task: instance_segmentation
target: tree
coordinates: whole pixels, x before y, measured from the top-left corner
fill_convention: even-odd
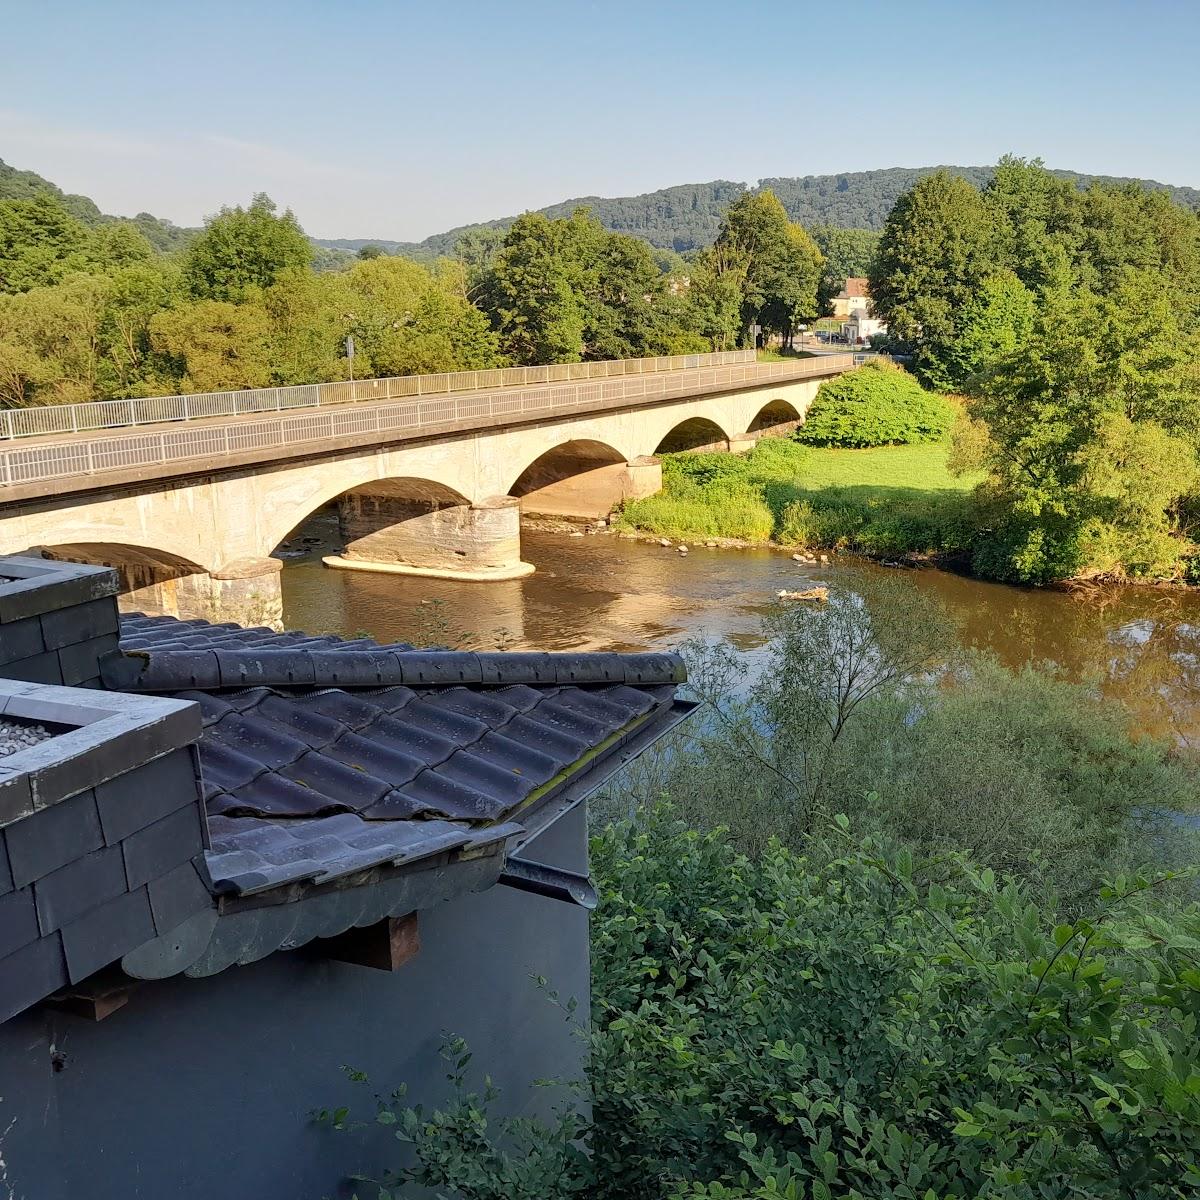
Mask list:
[[[82,269],[86,264],[88,232],[50,193],[39,192],[30,199],[0,201],[0,292],[20,292],[58,282],[70,271]]]
[[[755,323],[781,336],[789,344],[798,322],[817,313],[817,292],[823,256],[802,227],[789,221],[784,208],[772,192],[766,191],[741,195],[727,210],[715,246],[744,270],[741,311],[743,331]]]
[[[959,335],[964,310],[999,264],[999,246],[994,215],[974,186],[941,170],[919,181],[896,202],[883,233],[870,277],[870,291],[875,312],[889,323],[889,331],[912,347],[917,371],[933,387],[954,386],[961,382],[955,375],[950,350]]]
[[[741,332],[742,300],[747,266],[726,246],[715,245],[698,257],[692,267],[687,288],[684,316],[687,326],[706,338],[718,350],[733,349]]]
[[[581,361],[585,318],[580,292],[581,278],[579,263],[570,242],[567,221],[553,221],[538,213],[525,213],[514,222],[505,237],[503,247],[496,256],[482,291],[481,303],[490,314],[505,353],[518,363],[530,364]]]
[[[965,305],[960,317],[958,339],[946,350],[946,362],[949,375],[963,386],[969,386],[971,380],[992,367],[1003,357],[1014,352],[1032,332],[1036,315],[1036,298],[1012,271],[1001,270],[985,279],[976,293]]]
[[[223,208],[217,215],[207,220],[204,231],[191,242],[184,255],[183,278],[188,291],[196,299],[238,302],[251,296],[255,290],[270,287],[282,272],[291,269],[308,269],[312,261],[312,247],[290,209],[277,217],[275,203],[264,193],[258,193],[248,208]]]
[[[167,310],[182,298],[178,266],[173,260],[159,256],[149,259],[132,261],[109,274],[102,320],[103,358],[98,371],[97,384],[100,395],[115,397],[151,395],[174,391],[175,379],[162,377],[151,345],[150,324],[156,314]]]
[[[263,292],[263,303],[270,322],[270,362],[273,382],[283,385],[330,381],[344,377],[340,359],[344,336],[336,302],[336,285],[330,284],[330,276],[294,268],[281,272],[274,283]]]
[[[101,225],[91,232],[87,249],[87,256],[94,269],[101,273],[108,273],[131,264],[148,260],[154,253],[152,246],[141,231],[134,223],[126,221],[113,221]]]
[[[593,219],[577,214],[570,219],[576,223],[576,244],[579,248],[585,320],[583,334],[585,359],[596,360],[644,357],[659,352],[663,345],[663,278],[647,244],[639,239],[607,232]]]
[[[149,324],[152,348],[168,362],[182,393],[190,393],[262,387],[271,384],[270,349],[270,324],[266,310],[259,304],[198,299],[155,315]]]
[[[1026,288],[1039,297],[1064,281],[1066,274],[1074,270],[1082,235],[1080,194],[1071,181],[1051,174],[1039,159],[1027,160],[1006,154],[1000,161],[983,193],[984,199],[993,212],[997,223],[998,252],[1002,260]]]
[[[1129,271],[1113,294],[1102,296],[1084,290],[1052,295],[1034,330],[981,379],[971,410],[988,428],[989,493],[1001,511],[993,530],[976,551],[976,568],[983,574],[1026,582],[1045,582],[1085,572],[1163,576],[1174,572],[1180,546],[1170,538],[1177,503],[1197,485],[1196,449],[1200,442],[1200,352],[1181,326],[1179,310],[1164,296],[1161,275]]]
[[[493,226],[482,226],[466,230],[454,244],[453,256],[462,268],[465,297],[473,301],[478,299],[491,267],[505,242],[505,229]]]
[[[499,359],[496,336],[489,327],[487,318],[461,295],[461,281],[444,271],[434,271],[404,258],[387,256],[358,262],[344,274],[329,277],[330,301],[339,343],[347,333],[354,335],[360,369],[381,376],[463,369],[480,369],[497,365]]]

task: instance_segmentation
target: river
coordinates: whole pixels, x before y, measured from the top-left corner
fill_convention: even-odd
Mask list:
[[[797,564],[784,552],[765,549],[719,550],[693,546],[687,556],[655,544],[621,539],[610,533],[580,536],[528,529],[523,532],[524,557],[536,565],[536,573],[520,581],[480,584],[328,570],[319,558],[337,549],[335,518],[327,514],[304,528],[310,543],[286,560],[283,576],[285,625],[311,632],[366,633],[383,641],[446,642],[479,648],[635,650],[668,647],[695,636],[727,639],[750,654],[761,645],[760,621],[778,591],[834,580],[848,581],[884,568],[850,558],[822,566]],[[1012,588],[929,568],[904,572],[915,586],[938,597],[957,620],[965,644],[990,650],[1004,663],[1015,667],[1031,660],[1056,663],[1068,678],[1091,682],[1105,694],[1128,705],[1136,729],[1200,746],[1200,592],[1129,587],[1085,593]]]

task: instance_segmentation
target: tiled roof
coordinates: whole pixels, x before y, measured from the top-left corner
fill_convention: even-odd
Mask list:
[[[122,617],[121,651],[103,665],[106,686],[126,691],[154,691],[197,702],[204,720],[199,752],[212,838],[209,866],[217,893],[247,894],[294,883],[322,883],[383,864],[399,865],[511,836],[525,815],[625,737],[671,711],[682,672],[680,661],[670,654],[464,654],[377,643],[137,615]]]
[[[865,277],[850,277],[846,279],[845,285],[837,297],[839,299],[869,298],[869,280]]]

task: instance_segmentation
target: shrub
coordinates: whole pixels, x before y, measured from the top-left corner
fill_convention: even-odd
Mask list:
[[[1073,922],[1041,910],[1020,887],[953,854],[925,860],[853,834],[841,816],[800,855],[773,843],[756,862],[737,854],[722,831],[697,834],[661,807],[607,830],[593,842],[592,861],[602,898],[592,924],[593,978],[589,1127],[573,1109],[548,1126],[490,1115],[491,1093],[471,1094],[456,1055],[453,1099],[428,1116],[394,1098],[382,1102],[376,1120],[414,1150],[415,1165],[395,1172],[394,1183],[418,1183],[460,1200],[534,1199],[651,1200],[690,1197],[731,1200],[1028,1200],[1075,1196],[1098,1200],[1181,1200],[1200,1189],[1200,1048],[1195,1037],[1200,991],[1194,956],[1200,933],[1198,909],[1163,910],[1153,900],[1155,881],[1118,878]]]
[[[822,384],[816,398],[796,436],[800,441],[814,445],[857,448],[940,441],[947,435],[955,420],[955,409],[945,398],[925,391],[910,374],[883,360],[874,360],[855,370]]]
[[[963,658],[956,652],[954,631],[942,610],[903,578],[881,574],[856,581],[854,593],[834,585],[824,607],[784,606],[768,622],[769,646],[751,662],[722,644],[695,642],[686,647],[691,685],[706,706],[667,751],[647,755],[622,789],[622,802],[652,803],[665,792],[697,828],[728,827],[735,846],[759,854],[772,835],[800,848],[814,824],[836,810],[921,852],[968,849],[980,865],[1019,875],[1041,895],[1054,895],[1068,908],[1110,874],[1149,862],[1186,863],[1196,856],[1197,837],[1176,825],[1176,812],[1196,809],[1200,783],[1195,766],[1161,742],[1131,737],[1127,711],[1043,669],[1007,670],[982,655]]]

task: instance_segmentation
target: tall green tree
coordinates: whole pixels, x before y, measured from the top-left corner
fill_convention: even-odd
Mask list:
[[[273,201],[264,193],[258,193],[248,207],[225,208],[206,222],[204,231],[189,244],[183,260],[183,279],[191,295],[197,299],[237,302],[249,298],[254,290],[270,287],[284,271],[310,268],[312,261],[312,247],[290,209],[278,216]]]
[[[39,192],[29,199],[0,201],[0,292],[12,293],[59,282],[69,271],[82,269],[87,265],[88,231],[60,202],[47,192]]]
[[[457,273],[433,270],[403,258],[387,256],[358,262],[349,271],[329,278],[329,295],[336,324],[339,353],[346,333],[355,335],[357,374],[382,376],[492,367],[499,363],[498,341],[485,315],[463,298]]]
[[[779,334],[789,344],[796,326],[805,318],[815,316],[818,309],[817,291],[823,262],[819,249],[802,227],[790,221],[779,199],[769,190],[741,195],[726,211],[715,246],[743,271],[741,315],[743,331],[756,322],[765,330]]]
[[[585,317],[581,293],[581,271],[566,221],[553,221],[541,214],[527,213],[518,218],[510,228],[488,274],[481,301],[497,329],[504,353],[518,363],[531,364],[578,361],[582,360]]]
[[[1180,547],[1171,535],[1177,531],[1178,503],[1198,486],[1197,447],[1200,443],[1200,348],[1181,331],[1178,311],[1161,298],[1161,277],[1129,270],[1113,293],[1102,296],[1083,290],[1052,294],[1033,331],[997,362],[981,383],[971,412],[986,424],[990,440],[985,456],[992,476],[986,492],[998,506],[997,516],[975,555],[980,573],[1018,581],[1042,583],[1087,572],[1157,577],[1173,574]]]
[[[1012,271],[1005,269],[996,272],[981,283],[978,290],[965,304],[960,316],[956,341],[946,350],[947,373],[959,384],[969,387],[974,379],[993,368],[1000,360],[1016,351],[1031,334],[1035,326],[1037,307],[1035,296]]]
[[[234,303],[227,301],[197,300],[154,315],[149,325],[152,348],[168,363],[181,392],[188,393],[262,387],[271,384],[270,343],[270,324],[267,312],[261,303]]]
[[[997,250],[1001,260],[1031,292],[1040,297],[1053,287],[1061,285],[1074,270],[1083,234],[1080,194],[1071,181],[1051,174],[1039,159],[1027,160],[1008,154],[999,161],[983,195],[996,220]]]
[[[959,335],[964,311],[987,278],[1000,266],[1000,246],[995,215],[975,188],[965,180],[940,171],[921,180],[899,198],[886,224],[870,276],[870,290],[875,311],[888,322],[890,333],[912,346],[916,369],[926,383],[936,387],[956,386],[963,381],[956,377],[951,350]]]

